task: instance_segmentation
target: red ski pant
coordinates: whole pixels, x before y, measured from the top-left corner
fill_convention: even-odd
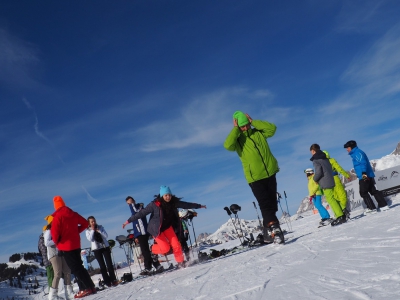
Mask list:
[[[184,258],[182,250],[181,245],[172,227],[172,226],[160,233],[160,235],[154,238],[156,242],[152,247],[152,252],[155,254],[164,254],[168,252],[171,246],[172,246],[174,256],[177,263],[183,262]]]

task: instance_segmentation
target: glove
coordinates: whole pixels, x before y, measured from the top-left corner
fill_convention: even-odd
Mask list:
[[[368,175],[367,177],[366,173],[363,172],[362,175],[363,180],[368,180]]]
[[[310,196],[309,199],[310,203],[312,203],[314,197],[312,196]]]

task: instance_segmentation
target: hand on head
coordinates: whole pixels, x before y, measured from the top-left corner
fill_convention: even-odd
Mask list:
[[[238,127],[237,119],[233,118],[233,121],[234,127]]]
[[[246,116],[250,123],[252,123],[252,118],[248,115],[250,114],[245,113]]]

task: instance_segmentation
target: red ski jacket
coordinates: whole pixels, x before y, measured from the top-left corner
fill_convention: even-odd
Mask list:
[[[64,251],[69,251],[79,249],[81,248],[80,237],[80,233],[85,230],[88,226],[87,220],[77,213],[66,206],[63,206],[53,213],[53,219],[51,227],[51,235],[54,242],[59,250]]]

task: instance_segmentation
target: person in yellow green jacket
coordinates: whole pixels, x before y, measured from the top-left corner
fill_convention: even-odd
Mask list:
[[[264,242],[269,243],[284,243],[284,237],[276,213],[278,211],[276,174],[279,170],[278,164],[270,149],[266,139],[271,137],[275,134],[276,128],[275,124],[259,120],[253,120],[249,115],[237,110],[233,115],[233,127],[226,139],[224,143],[225,150],[236,151],[242,163],[245,177],[254,195],[258,202],[263,217],[264,233]]]
[[[320,226],[325,226],[330,224],[333,220],[330,216],[329,212],[326,209],[322,204],[322,192],[318,184],[314,181],[313,176],[314,178],[314,173],[313,169],[309,168],[304,171],[305,175],[306,174],[308,181],[308,188],[309,192],[310,202],[313,201],[314,205],[317,209],[321,217]]]
[[[338,163],[334,158],[330,157],[329,152],[325,150],[323,151],[326,155],[326,156],[331,164],[334,178],[335,185],[334,190],[334,195],[335,199],[337,199],[341,207],[343,212],[346,216],[348,218],[350,217],[350,213],[346,207],[347,203],[347,195],[342,183],[338,175],[341,174],[348,179],[350,176]]]
[[[311,159],[310,159],[313,163],[315,172],[313,180],[318,183],[330,206],[333,212],[336,217],[336,219],[331,222],[331,226],[336,226],[347,222],[347,217],[343,212],[338,201],[335,199],[333,189],[335,185],[333,175],[332,167],[329,161],[326,157],[326,154],[321,151],[319,144],[312,144],[310,147],[310,151],[312,155]]]

